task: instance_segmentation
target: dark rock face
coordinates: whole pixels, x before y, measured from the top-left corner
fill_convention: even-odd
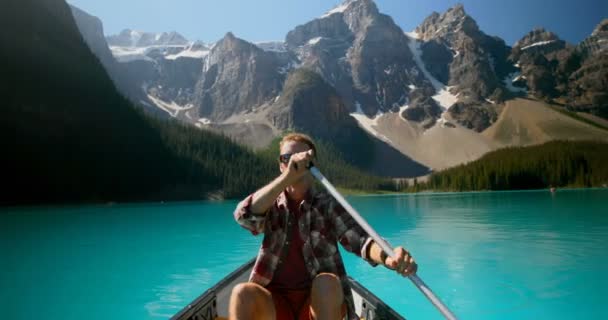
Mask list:
[[[480,132],[495,122],[498,116],[496,109],[491,105],[486,104],[482,105],[475,103],[458,102],[449,109],[449,113],[457,122],[470,129]]]
[[[383,176],[417,176],[427,174],[429,169],[405,156],[384,142],[371,137],[361,129],[353,118],[349,116],[349,112],[337,91],[316,72],[301,68],[291,72],[285,82],[283,93],[278,101],[274,103],[270,117],[271,122],[277,127],[283,130],[294,130],[308,133],[318,139],[331,142],[350,162],[375,174]]]
[[[450,77],[450,65],[453,60],[453,52],[438,39],[433,39],[421,45],[423,55],[422,56],[423,61],[431,61],[432,63],[426,65],[427,70],[439,81],[445,84],[449,83]]]
[[[542,28],[538,28],[531,31],[516,43],[513,48],[510,57],[511,60],[517,62],[521,59],[529,59],[537,54],[550,55],[563,49],[566,48],[566,43],[555,34]]]
[[[284,81],[284,76],[279,70],[284,67],[274,53],[265,51],[252,44],[235,37],[232,33],[228,33],[223,39],[219,41],[204,60],[203,72],[196,86],[196,103],[200,117],[208,118],[214,121],[221,121],[231,116],[267,102],[279,95]]]
[[[535,28],[515,43],[513,49],[519,49],[528,50],[524,48],[537,47],[548,49],[552,46],[546,47],[554,42],[562,44],[562,49],[565,45],[565,42],[559,38],[556,34],[543,28]],[[554,49],[551,50],[554,51]]]
[[[329,138],[336,135],[335,129],[339,127],[358,126],[350,115],[347,108],[334,88],[326,82],[315,72],[305,69],[297,69],[290,73],[285,83],[281,97],[274,105],[270,115],[270,119],[274,126],[282,130],[295,129],[309,132],[316,137]]]
[[[286,42],[290,49],[297,52],[301,65],[321,74],[326,81],[335,87],[351,110],[354,109],[355,101],[361,104],[366,114],[371,115],[379,111],[387,111],[406,102],[409,91],[406,87],[410,84],[422,85],[423,80],[412,59],[412,55],[407,45],[408,39],[390,17],[379,13],[374,1],[368,0],[346,1],[344,10],[326,15],[296,28],[287,35]]]
[[[410,96],[409,107],[402,112],[401,116],[406,119],[412,121],[421,123],[423,127],[428,128],[432,126],[436,123],[436,119],[440,117],[443,111],[436,101],[423,93],[422,90],[414,90]]]
[[[569,80],[569,88],[568,97],[569,105],[575,110],[580,111],[589,112],[608,119],[608,54],[605,52],[596,57],[586,60],[578,70],[570,75]]]
[[[467,15],[462,5],[457,5],[441,15],[435,12],[428,17],[416,30],[420,37],[425,43],[421,48],[423,52],[423,59],[430,73],[434,75],[438,80],[455,87],[455,91],[461,94],[462,98],[481,102],[498,88],[502,87],[502,79],[515,69],[506,62],[510,49],[500,38],[489,36],[480,31],[475,21]]]
[[[577,46],[573,55],[569,56],[568,65],[576,65],[577,58],[582,61],[580,68],[571,74],[568,79],[568,100],[571,107],[576,110],[589,112],[608,119],[608,19],[604,19],[595,29],[592,34]]]
[[[466,127],[479,132],[490,126],[496,118],[496,107],[485,100],[501,103],[512,95],[505,87],[504,79],[517,70],[508,59],[511,49],[501,38],[489,36],[482,32],[475,21],[465,11],[463,5],[457,5],[442,14],[434,12],[415,30],[419,38],[424,42],[421,46],[423,60],[428,71],[439,81],[452,87],[451,91],[459,95],[459,102],[451,107],[448,111],[457,122]],[[422,112],[414,107],[409,115],[404,113],[404,117],[411,117],[415,114],[419,117],[427,118],[435,112]]]
[[[172,101],[181,106],[185,106],[191,103],[195,98],[195,87],[200,77],[200,71],[202,68],[202,61],[198,59],[179,59],[175,60],[163,60],[154,66],[153,70],[156,71],[156,78],[148,78],[146,83],[149,87],[148,93],[164,101]],[[150,79],[156,79],[152,83]]]
[[[557,99],[573,110],[588,112],[604,117],[607,115],[608,93],[608,19],[604,19],[596,28],[590,36],[576,46],[568,45],[554,34],[543,29],[537,29],[532,31],[516,44],[510,58],[520,66],[522,75],[531,94],[542,99]]]
[[[101,20],[85,12],[74,6],[70,6],[72,14],[83,39],[94,54],[100,61],[106,70],[108,74],[120,92],[134,101],[138,101],[143,98],[139,89],[136,85],[133,77],[130,76],[114,58],[109,48],[103,33],[103,26]]]
[[[594,30],[590,36],[584,40],[578,45],[576,49],[580,55],[583,60],[593,56],[597,56],[607,52],[608,50],[608,19],[603,19],[600,23]]]
[[[288,33],[285,40],[286,45],[292,50],[305,45],[312,39],[319,37],[330,39],[341,39],[347,42],[353,41],[354,36],[346,23],[340,14],[334,14],[324,18],[316,19],[304,25],[297,26],[296,28]]]

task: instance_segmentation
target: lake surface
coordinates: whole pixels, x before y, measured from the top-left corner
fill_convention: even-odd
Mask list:
[[[560,190],[553,195],[546,191],[432,194],[355,197],[348,198],[377,231],[393,245],[403,244],[411,250],[419,265],[419,275],[461,319],[608,319],[608,190],[591,190]],[[160,204],[0,209],[0,318],[9,320],[32,319],[163,319],[169,317],[231,271],[255,255],[262,238],[252,236],[233,221],[232,214],[236,201]],[[348,273],[409,319],[441,319],[440,315],[410,282],[381,267],[373,268],[352,254],[343,252]]]

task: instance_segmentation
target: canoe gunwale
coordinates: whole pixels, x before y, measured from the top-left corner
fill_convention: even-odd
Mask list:
[[[208,303],[214,301],[216,296],[215,292],[219,291],[219,289],[233,282],[237,278],[245,271],[252,268],[255,261],[255,257],[225,277],[212,287],[207,290],[198,297],[193,301],[186,306],[179,312],[172,317],[171,316],[171,320],[185,319],[189,319],[190,315],[195,313],[199,310],[205,307]],[[212,315],[215,317],[216,315]]]
[[[357,281],[350,277],[348,278],[351,289],[359,294],[365,300],[362,304],[362,310],[359,316],[363,319],[405,320],[405,318],[398,313],[383,301],[370,291]]]
[[[230,285],[246,272],[252,269],[256,259],[254,258],[249,261],[225,277],[212,287],[207,290],[186,306],[171,318],[171,320],[183,320],[192,319],[193,315],[197,315],[197,319],[214,319],[218,316],[217,312],[218,309],[216,303],[217,294],[224,288]],[[351,289],[361,298],[361,318],[371,320],[377,319],[390,320],[406,320],[393,309],[358,282],[349,276],[348,278]],[[198,313],[205,308],[207,308],[204,315]],[[210,309],[208,304],[212,304]]]

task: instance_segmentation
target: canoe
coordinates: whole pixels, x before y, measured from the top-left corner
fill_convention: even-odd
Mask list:
[[[171,320],[203,320],[228,319],[228,306],[231,292],[234,286],[240,283],[247,282],[255,261],[254,258],[236,270],[231,273],[197,298],[172,317]],[[349,277],[350,286],[353,294],[356,312],[361,319],[372,320],[406,320],[362,285],[353,279]]]

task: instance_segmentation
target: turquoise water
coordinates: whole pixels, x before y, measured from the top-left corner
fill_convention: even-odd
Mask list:
[[[257,252],[261,237],[254,237],[234,223],[231,214],[236,202],[192,203],[5,209],[0,210],[0,319],[161,319],[169,317],[232,270],[248,260]],[[605,269],[608,264],[608,190],[560,191],[553,195],[548,192],[465,193],[389,196],[351,197],[352,203],[379,232],[393,244],[406,244],[420,264],[419,275],[458,316],[464,319],[608,319],[608,282]],[[348,273],[409,319],[440,319],[439,315],[410,282],[380,267],[372,268],[354,256],[344,253]]]

